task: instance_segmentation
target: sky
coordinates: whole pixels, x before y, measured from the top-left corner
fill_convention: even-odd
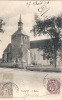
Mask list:
[[[3,52],[6,47],[7,47],[8,43],[11,43],[11,36],[18,28],[18,22],[21,14],[21,16],[23,24],[23,29],[25,34],[30,36],[30,40],[44,39],[49,37],[47,36],[41,35],[40,37],[36,36],[38,37],[34,37],[32,32],[31,34],[30,31],[31,30],[33,25],[35,24],[34,17],[35,13],[43,20],[51,16],[51,17],[53,16],[57,16],[61,14],[62,14],[62,1],[48,1],[50,2],[46,1],[42,1],[44,2],[36,1],[38,2],[34,1],[29,2],[31,1],[0,1],[0,19],[1,17],[6,24],[3,26],[4,31],[5,29],[4,33],[0,33],[0,41],[1,39],[0,44],[0,59],[2,56]],[[48,10],[43,16],[42,14],[43,9],[48,9]]]

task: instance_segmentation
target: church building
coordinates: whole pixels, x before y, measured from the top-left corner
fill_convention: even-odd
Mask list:
[[[23,64],[27,65],[28,59],[28,54],[30,47],[30,45],[29,36],[25,35],[23,32],[23,24],[21,20],[21,16],[18,23],[18,29],[11,37],[11,45],[10,43],[4,51],[3,56],[3,62],[12,62],[16,63],[14,62],[21,63],[23,62]]]
[[[4,51],[3,53],[2,60],[4,62],[8,63],[12,62],[13,63],[17,63],[21,65],[21,66],[36,65],[50,65],[50,60],[46,59],[46,56],[44,55],[43,48],[45,43],[47,43],[47,45],[50,41],[50,39],[42,40],[30,41],[29,36],[26,35],[23,30],[23,23],[21,19],[21,16],[18,23],[18,29],[11,37],[11,43],[9,44],[8,45]],[[59,60],[57,63],[60,65],[60,64]],[[41,47],[41,50],[38,49]]]

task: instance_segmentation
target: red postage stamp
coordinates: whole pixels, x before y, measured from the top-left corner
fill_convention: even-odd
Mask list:
[[[59,80],[57,79],[51,78],[53,79],[48,79],[47,84],[47,89],[50,94],[59,94],[60,92],[60,87],[61,85]]]

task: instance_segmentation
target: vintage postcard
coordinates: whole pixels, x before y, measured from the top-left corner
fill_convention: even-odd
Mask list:
[[[0,100],[44,100],[62,100],[62,1],[58,0],[53,1],[53,0],[44,0],[35,1],[37,0],[31,1],[32,0],[22,1],[8,0],[6,1],[0,1]]]

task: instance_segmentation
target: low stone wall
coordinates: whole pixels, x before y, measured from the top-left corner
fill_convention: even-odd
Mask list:
[[[51,66],[37,66],[39,65],[33,66],[35,65],[31,66],[25,66],[25,67],[20,64],[8,63],[0,63],[0,67],[5,68],[17,68],[24,69],[32,71],[36,71],[49,72],[62,72],[62,68],[58,66],[55,68]]]
[[[0,67],[5,68],[5,67],[8,68],[24,68],[22,66],[17,64],[11,63],[0,63]]]
[[[62,68],[61,67],[59,68],[49,67],[43,66],[45,67],[37,66],[29,66],[28,65],[27,70],[33,71],[37,71],[48,72],[62,72]]]

